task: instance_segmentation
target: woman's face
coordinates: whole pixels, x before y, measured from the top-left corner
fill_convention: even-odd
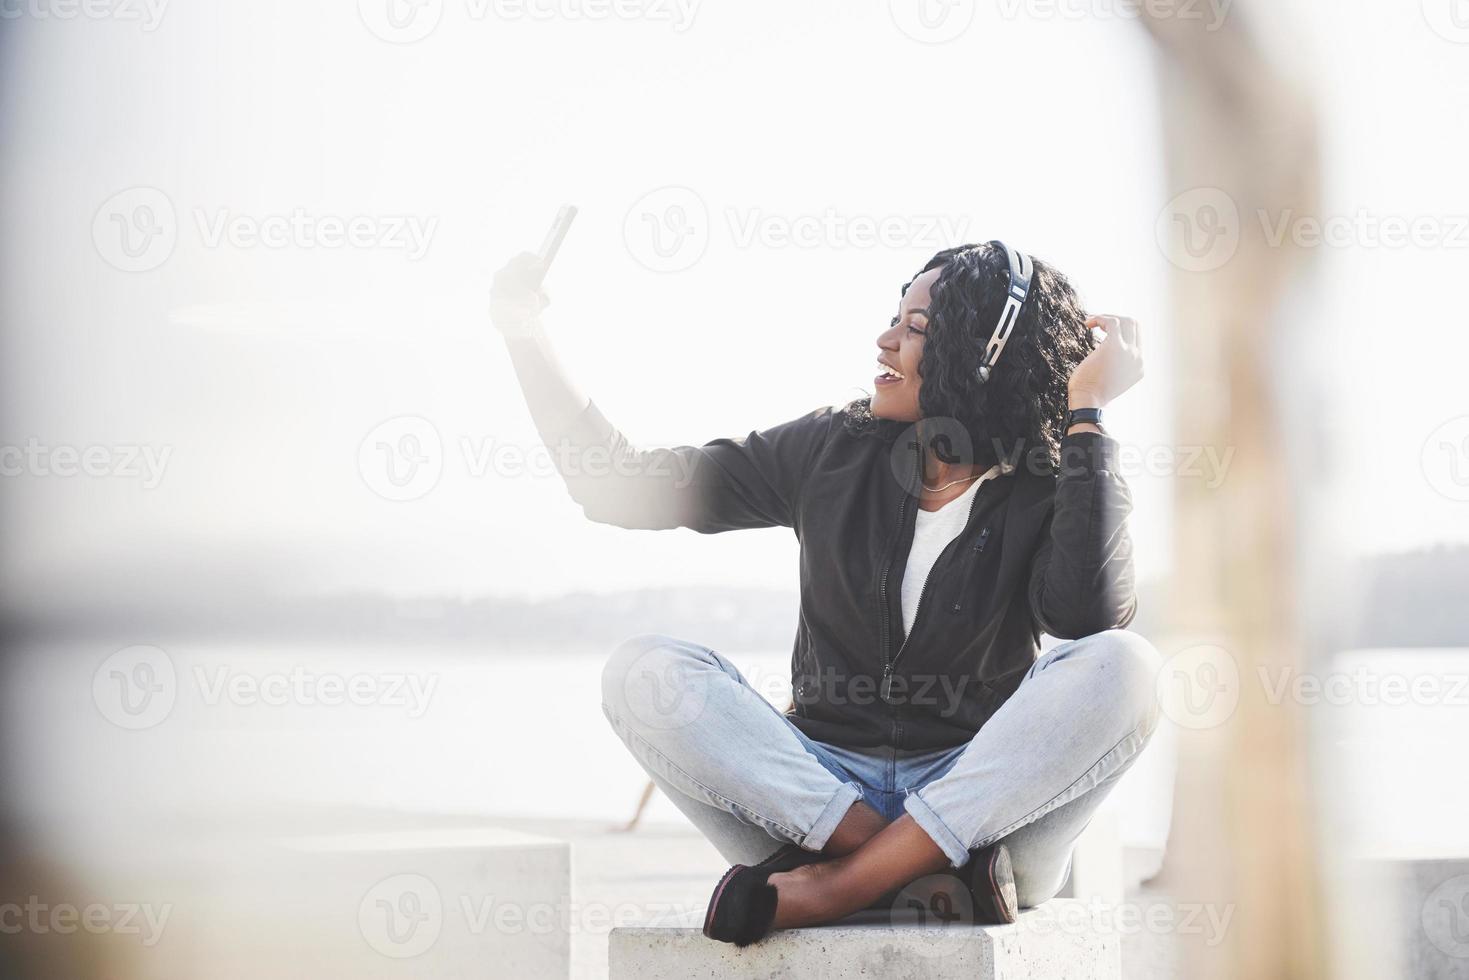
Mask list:
[[[896,315],[888,329],[878,337],[880,374],[874,379],[875,387],[871,402],[871,410],[875,416],[900,421],[917,421],[921,416],[918,397],[921,384],[919,368],[923,353],[926,332],[929,326],[928,309],[932,288],[943,270],[937,268],[924,273],[914,280],[902,298]]]

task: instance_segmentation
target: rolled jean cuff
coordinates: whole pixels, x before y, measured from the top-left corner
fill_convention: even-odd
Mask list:
[[[841,785],[800,844],[806,850],[819,851],[824,848],[832,834],[845,816],[847,812],[862,796],[861,790],[854,782]]]
[[[903,804],[907,812],[945,854],[955,868],[962,867],[969,859],[969,849],[944,823],[922,798],[919,791],[907,793]]]

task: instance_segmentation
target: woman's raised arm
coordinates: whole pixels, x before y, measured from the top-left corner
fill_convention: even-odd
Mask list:
[[[547,302],[534,256],[523,252],[496,275],[491,302],[491,319],[503,335],[534,422],[573,498],[591,520],[628,528],[649,529],[687,527],[705,534],[748,527],[795,526],[798,499],[806,471],[830,429],[834,410],[826,406],[793,420],[737,438],[720,438],[698,446],[639,449],[611,424],[564,370],[541,324],[540,314]]]

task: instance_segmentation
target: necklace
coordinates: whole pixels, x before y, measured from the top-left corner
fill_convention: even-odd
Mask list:
[[[940,492],[953,486],[961,483],[980,478],[983,474],[976,475],[949,482],[939,487],[929,487],[925,482],[923,485],[924,489],[933,492]]]

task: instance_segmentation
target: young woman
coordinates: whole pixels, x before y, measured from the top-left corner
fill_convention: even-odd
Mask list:
[[[1128,489],[1115,469],[1116,444],[1100,427],[1100,409],[1142,377],[1138,326],[1127,317],[1085,316],[1068,281],[1052,267],[993,242],[944,250],[903,288],[896,313],[878,337],[874,395],[738,437],[673,448],[636,449],[561,372],[538,321],[545,302],[533,256],[520,255],[496,276],[491,315],[506,340],[535,421],[573,497],[592,520],[632,528],[687,527],[705,533],[778,525],[793,528],[800,542],[800,614],[792,661],[793,708],[774,710],[720,653],[688,640],[653,634],[631,637],[615,649],[604,671],[604,713],[651,778],[734,865],[714,889],[704,926],[707,936],[744,945],[774,929],[829,922],[888,900],[918,879],[949,873],[977,922],[1014,921],[1017,909],[1046,901],[1064,884],[1074,843],[1103,797],[1148,740],[1156,723],[1154,649],[1126,627],[1135,611]],[[1041,632],[1066,641],[1037,657]]]

